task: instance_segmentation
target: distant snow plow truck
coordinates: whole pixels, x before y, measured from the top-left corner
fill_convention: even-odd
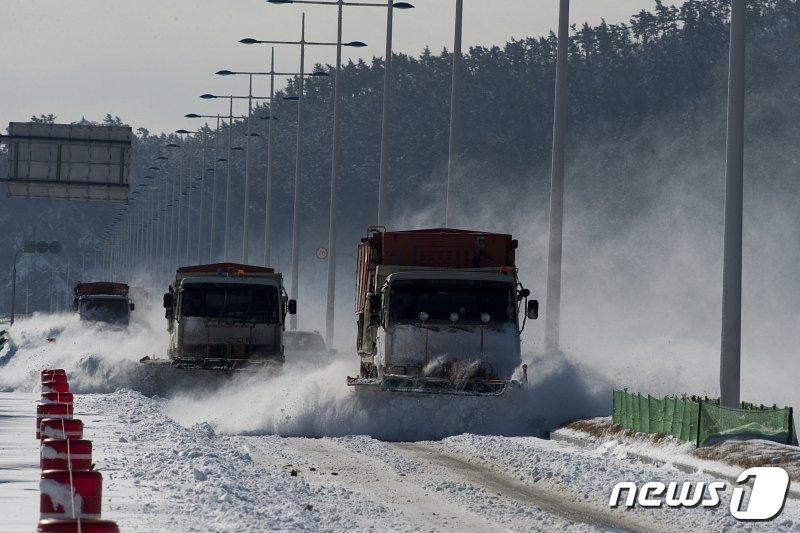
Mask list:
[[[82,321],[93,322],[100,322],[117,325],[128,326],[130,319],[130,312],[136,308],[129,298],[129,289],[128,284],[112,282],[88,282],[77,284],[74,288],[74,295],[73,306]]]
[[[284,361],[283,334],[286,314],[296,314],[296,301],[288,299],[283,284],[282,275],[269,268],[232,263],[218,263],[179,268],[174,282],[163,298],[170,337],[168,356],[173,367],[184,369],[230,370],[259,368],[267,366],[280,367]]]
[[[519,310],[524,300],[524,319],[538,319],[538,301],[528,299],[531,293],[518,282],[514,256],[518,243],[510,235],[442,228],[422,230],[390,232],[373,226],[358,247],[356,305],[358,330],[357,345],[360,358],[360,377],[347,379],[348,385],[359,387],[372,386],[395,392],[495,396],[503,394],[509,385],[514,371],[521,362]]]

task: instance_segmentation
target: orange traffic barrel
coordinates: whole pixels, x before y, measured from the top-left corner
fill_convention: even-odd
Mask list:
[[[68,382],[59,382],[50,380],[42,383],[42,393],[55,392],[59,392],[63,393],[70,392],[70,390]]]
[[[101,517],[102,490],[102,476],[100,472],[92,470],[84,471],[54,470],[46,470],[41,473],[40,488],[40,519],[57,518],[92,518],[96,519]]]
[[[61,403],[72,404],[74,400],[73,394],[68,392],[44,392],[41,394],[41,398],[40,402],[44,404],[51,403]]]
[[[42,419],[72,419],[73,413],[73,405],[61,403],[51,403],[49,404],[37,404],[36,415],[36,438],[40,440],[40,424]]]
[[[63,419],[45,418],[41,420],[39,431],[41,439],[76,440],[82,439],[83,435],[83,422],[79,419]]]
[[[68,380],[66,374],[45,374],[42,378],[42,382],[48,381],[61,382],[65,383],[69,381]]]
[[[87,519],[45,519],[39,521],[37,532],[42,533],[119,533],[119,529],[116,523],[109,520]]]
[[[44,378],[51,377],[57,375],[66,377],[66,371],[63,369],[43,369],[40,374],[42,383],[43,382],[48,380]]]
[[[92,470],[92,442],[88,440],[56,439],[43,439],[40,450],[40,470]]]

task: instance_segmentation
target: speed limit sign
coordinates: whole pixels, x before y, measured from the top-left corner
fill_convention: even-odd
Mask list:
[[[327,248],[323,247],[320,247],[316,249],[316,257],[321,260],[324,260],[328,258],[328,252]]]

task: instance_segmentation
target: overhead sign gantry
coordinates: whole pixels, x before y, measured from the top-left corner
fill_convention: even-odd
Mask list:
[[[58,124],[10,122],[7,135],[0,136],[0,141],[9,145],[9,165],[8,176],[0,179],[8,185],[9,197],[58,199],[109,202],[128,202],[131,145],[133,136],[130,126],[109,125]]]

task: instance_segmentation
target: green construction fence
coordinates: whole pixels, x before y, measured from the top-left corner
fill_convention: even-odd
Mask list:
[[[629,392],[624,389],[613,391],[612,420],[614,424],[633,431],[654,434],[666,434],[700,446],[707,443],[732,437],[765,439],[781,443],[797,445],[797,438],[793,420],[793,411],[790,407],[782,409],[742,402],[740,408],[721,407],[719,400],[690,396],[670,396],[661,398]]]

